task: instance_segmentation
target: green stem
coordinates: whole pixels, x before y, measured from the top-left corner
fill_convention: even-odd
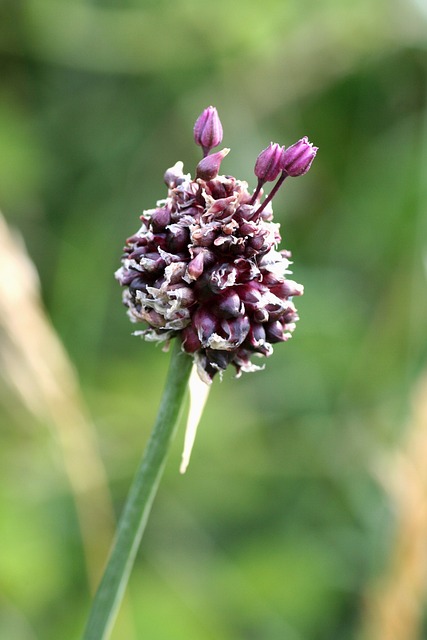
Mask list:
[[[169,371],[157,419],[148,442],[139,468],[132,485],[118,525],[116,536],[104,574],[94,599],[85,631],[82,640],[107,640],[109,636],[126,588],[129,577],[164,467],[169,446],[174,435],[192,366],[192,357],[182,352],[179,340],[175,340],[175,344],[172,352]]]

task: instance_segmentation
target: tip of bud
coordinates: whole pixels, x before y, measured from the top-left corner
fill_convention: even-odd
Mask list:
[[[305,136],[286,149],[282,154],[281,169],[288,175],[292,177],[297,177],[303,175],[308,172],[315,157],[318,150],[309,140],[307,136]]]
[[[194,126],[194,139],[196,143],[202,147],[205,157],[211,150],[222,142],[223,134],[222,125],[215,107],[210,106],[204,110],[198,118]]]
[[[214,179],[218,174],[220,167],[221,163],[224,158],[231,150],[225,147],[224,149],[211,155],[206,156],[201,160],[197,166],[196,171],[196,177],[201,179],[207,181]]]

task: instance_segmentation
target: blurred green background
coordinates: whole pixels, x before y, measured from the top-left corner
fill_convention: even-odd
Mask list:
[[[130,584],[129,597],[113,634],[113,640],[348,640],[376,635],[374,640],[393,640],[369,627],[369,595],[391,562],[399,517],[387,487],[390,457],[406,436],[411,422],[411,392],[426,364],[427,114],[427,4],[421,0],[278,0],[201,3],[194,0],[4,0],[0,5],[0,208],[11,227],[19,230],[38,272],[44,306],[77,371],[83,399],[91,415],[116,514],[120,511],[157,410],[169,356],[134,337],[121,302],[121,291],[113,277],[125,238],[138,228],[140,212],[165,196],[163,171],[180,159],[191,172],[200,157],[192,138],[193,122],[205,106],[216,105],[224,127],[224,145],[232,149],[222,168],[255,186],[253,167],[257,155],[271,140],[289,145],[305,134],[321,149],[309,175],[289,181],[275,201],[275,216],[282,226],[283,246],[293,251],[295,279],[305,285],[305,296],[297,301],[301,319],[291,343],[278,345],[264,372],[215,381],[186,476],[178,473],[184,429],[176,439]],[[0,389],[0,638],[7,640],[78,640],[91,601],[77,504],[83,499],[67,470],[55,419],[44,419],[21,399],[3,361]],[[89,525],[89,539],[108,536],[95,516]],[[11,340],[0,318],[0,349]],[[26,361],[15,356],[13,366],[25,376]],[[67,454],[89,472],[77,449]],[[423,613],[420,609],[416,637],[423,638]],[[25,317],[25,303],[15,313]]]

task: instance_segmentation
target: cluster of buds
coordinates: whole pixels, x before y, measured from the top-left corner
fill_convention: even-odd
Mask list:
[[[183,172],[183,163],[179,162],[165,172],[164,180],[168,188],[168,197],[158,202],[156,208],[144,211],[141,217],[142,225],[138,232],[126,240],[121,268],[116,272],[116,279],[125,289],[122,297],[132,323],[145,322],[149,327],[135,333],[150,341],[168,341],[175,336],[181,340],[183,350],[193,355],[200,377],[209,384],[214,375],[225,370],[230,363],[238,373],[260,369],[250,361],[253,355],[270,356],[273,343],[286,341],[291,337],[298,316],[292,298],[303,294],[303,286],[288,278],[291,252],[277,249],[280,241],[279,225],[273,222],[271,200],[286,177],[302,175],[308,171],[317,151],[305,137],[286,149],[273,143],[258,155],[254,172],[259,181],[254,192],[249,192],[247,183],[230,176],[219,175],[220,166],[229,149],[209,154],[222,140],[222,127],[215,107],[209,107],[199,116],[194,128],[194,141],[202,147],[204,156],[197,166],[195,179]],[[263,199],[263,186],[278,179],[268,196]]]

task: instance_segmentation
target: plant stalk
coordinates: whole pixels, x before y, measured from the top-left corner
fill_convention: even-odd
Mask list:
[[[287,173],[283,171],[277,182],[270,193],[265,199],[258,209],[254,213],[259,215],[263,210],[264,210],[268,203],[272,200],[288,175]]]
[[[192,366],[192,358],[181,350],[180,340],[176,339],[172,351],[168,375],[157,418],[135,477],[118,524],[115,540],[102,578],[93,602],[82,640],[108,640],[122,600],[151,508],[164,468],[169,447],[175,433]]]

